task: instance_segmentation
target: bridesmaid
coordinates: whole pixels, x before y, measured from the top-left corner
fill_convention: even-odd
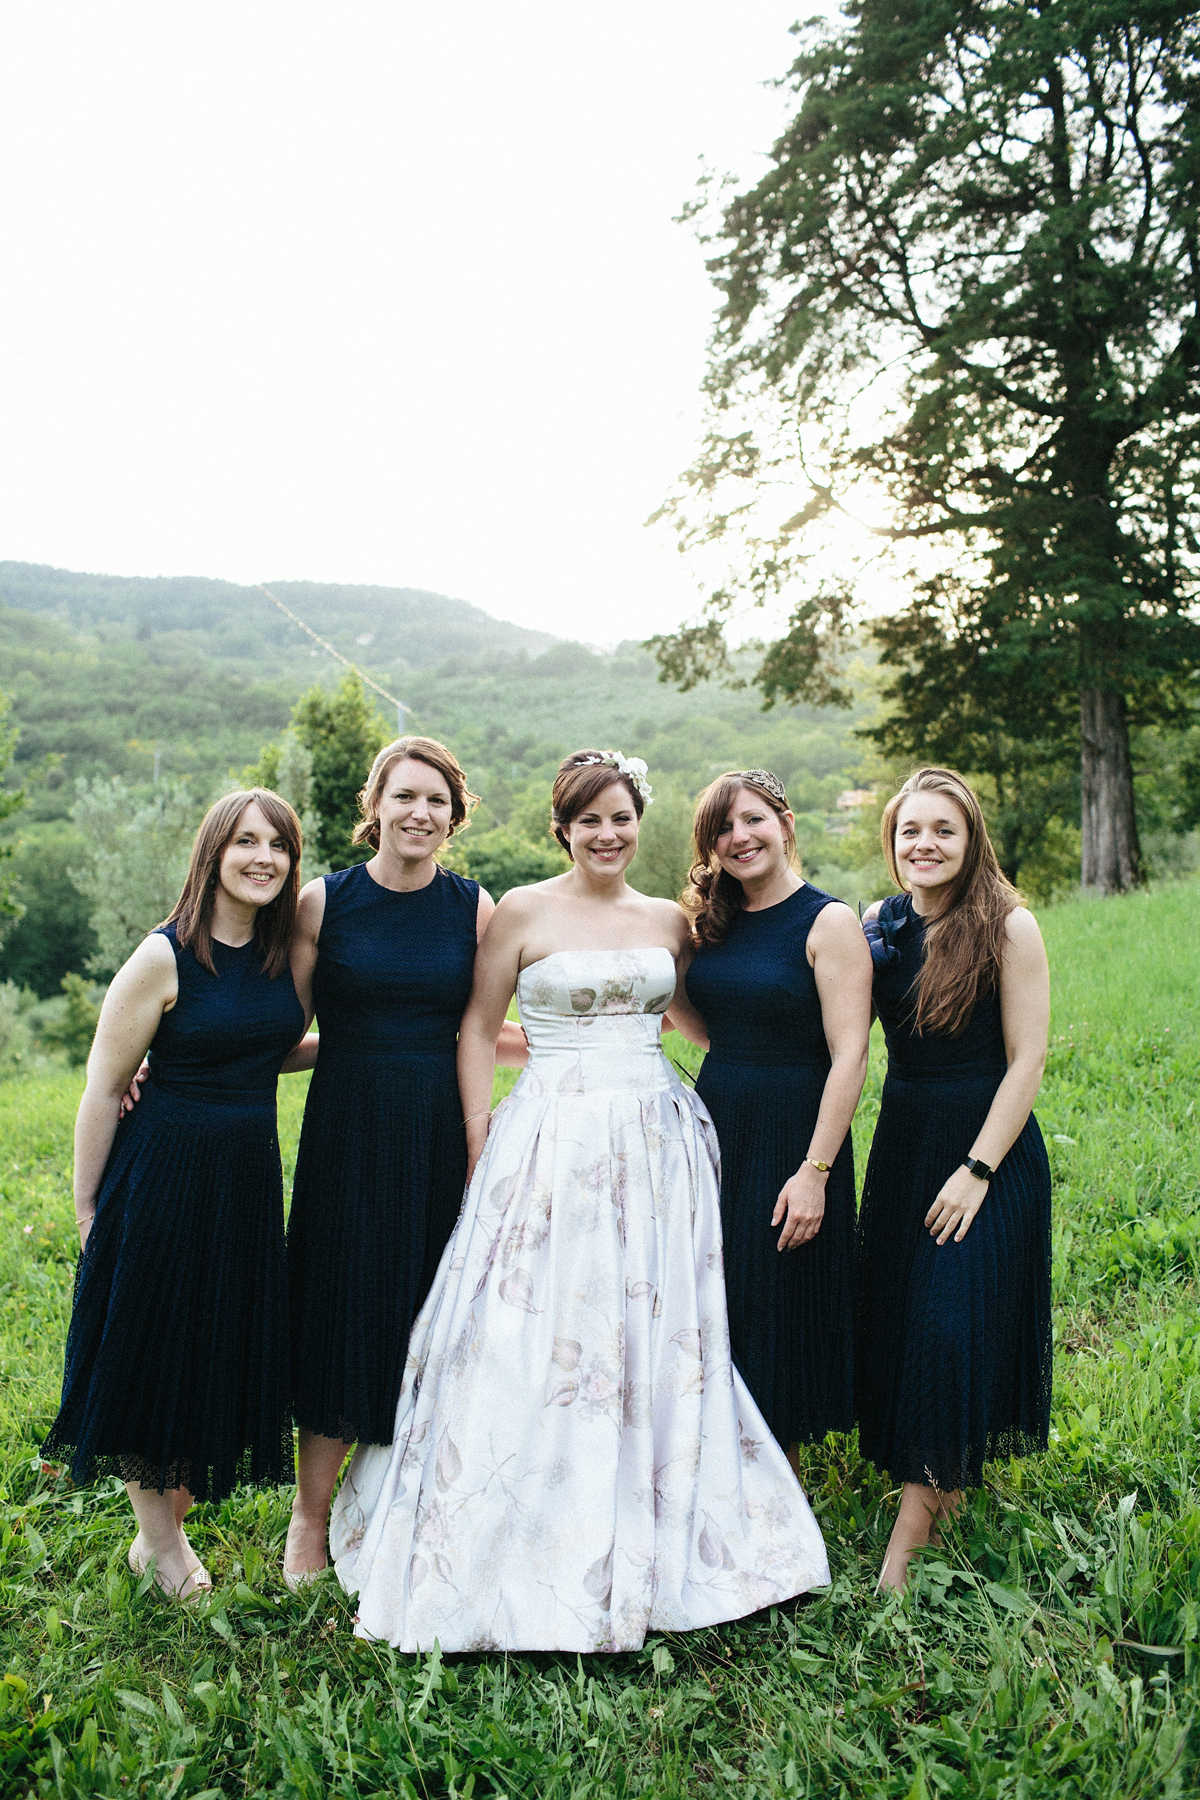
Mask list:
[[[221,1499],[238,1483],[288,1484],[293,1473],[282,1181],[276,1125],[276,1081],[281,1068],[300,1066],[304,1015],[289,972],[288,949],[297,901],[301,838],[297,816],[280,796],[257,788],[226,795],[211,808],[197,833],[184,890],[169,919],[140,944],[109,986],[98,1024],[75,1135],[75,1202],[82,1249],[67,1348],[61,1409],[43,1447],[44,1456],[68,1455],[76,1482],[114,1471],[124,1479],[138,1525],[128,1562],[140,1574],[153,1558],[159,1589],[184,1600],[212,1585],[181,1526],[193,1499]],[[148,1049],[153,1077],[132,1115],[117,1123],[120,1097]]]
[[[871,961],[852,910],[802,880],[795,864],[794,822],[781,781],[766,770],[722,774],[699,796],[694,825],[695,862],[684,898],[698,946],[685,980],[696,1020],[673,1001],[672,1022],[708,1049],[696,1086],[716,1125],[722,1158],[721,1203],[730,1330],[734,1358],[772,1432],[798,1468],[798,1446],[853,1425],[854,1172],[849,1128],[864,1080],[870,1022]]]
[[[865,1181],[860,1219],[856,1381],[861,1450],[904,1486],[879,1585],[902,1588],[910,1558],[960,1504],[964,1487],[981,1485],[984,1460],[1046,1447],[1051,1386],[1050,1175],[1043,1141],[1031,1109],[1045,1065],[1049,1008],[1047,959],[1036,923],[998,867],[977,798],[963,778],[945,769],[921,768],[883,811],[882,836],[890,873],[902,892],[870,907],[864,922],[875,962],[874,998],[888,1040],[888,1072]]]
[[[298,1484],[284,1558],[284,1580],[292,1590],[325,1566],[328,1512],[337,1475],[354,1442],[390,1444],[412,1321],[432,1279],[462,1202],[468,1162],[456,1073],[457,1032],[471,989],[476,948],[495,906],[477,883],[437,864],[434,854],[464,821],[475,798],[453,753],[432,738],[401,737],[378,752],[359,800],[362,816],[353,839],[374,849],[371,859],[307,884],[300,897],[291,966],[309,1019],[315,1004],[321,1040],[299,1146],[288,1233],[293,1363],[293,1411],[299,1430]],[[497,1048],[498,1060],[520,1066],[527,1052],[520,1026],[505,1024]]]

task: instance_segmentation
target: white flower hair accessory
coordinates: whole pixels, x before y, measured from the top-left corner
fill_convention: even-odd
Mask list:
[[[612,767],[629,780],[637,790],[646,805],[653,804],[652,787],[647,778],[648,766],[642,758],[627,758],[620,752],[607,750],[600,754],[587,758],[577,766],[588,764],[598,764]]]

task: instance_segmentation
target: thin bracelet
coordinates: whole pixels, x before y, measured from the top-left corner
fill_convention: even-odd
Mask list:
[[[467,1115],[463,1120],[463,1125],[481,1116],[490,1116],[491,1108],[483,1109],[471,1115]]]

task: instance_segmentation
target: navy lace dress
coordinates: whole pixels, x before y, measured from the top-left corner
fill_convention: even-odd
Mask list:
[[[383,1444],[391,1442],[411,1323],[434,1275],[462,1202],[466,1171],[466,1142],[456,1076],[457,1032],[472,988],[479,884],[440,867],[426,889],[398,893],[375,882],[363,864],[325,877],[326,893],[313,989],[321,1047],[308,1098],[298,1155],[288,1233],[293,1359],[293,1411],[298,1424],[325,1436]]]
[[[46,1456],[68,1456],[76,1482],[109,1472],[161,1491],[183,1485],[198,1499],[220,1499],[243,1481],[275,1485],[293,1480],[284,1220],[275,1089],[280,1064],[303,1030],[303,1013],[287,970],[269,980],[252,943],[237,949],[213,941],[214,976],[178,945],[174,925],[161,928],[176,953],[179,999],[161,1022],[150,1049],[151,1076],[134,1111],[119,1124],[97,1195],[95,1218],[79,1265],[60,1412],[42,1449]]]
[[[721,1206],[731,1345],[737,1366],[779,1443],[820,1441],[829,1430],[850,1430],[853,1420],[854,1170],[849,1133],[827,1177],[825,1214],[817,1236],[796,1250],[777,1251],[780,1228],[770,1224],[779,1191],[806,1156],[831,1063],[814,974],[805,954],[810,927],[832,897],[807,884],[775,907],[739,914],[723,943],[703,946],[686,972],[687,995],[705,1020],[711,1041],[696,1086],[716,1125],[721,1153]]]
[[[875,963],[874,998],[888,1046],[888,1069],[860,1209],[856,1377],[860,1443],[863,1453],[895,1480],[929,1484],[948,1491],[981,1484],[984,1460],[1046,1448],[1051,1388],[1050,1173],[1042,1136],[1033,1114],[1000,1165],[965,1239],[938,1245],[922,1221],[942,1185],[969,1152],[1007,1068],[998,994],[981,996],[961,1037],[915,1033],[913,992],[923,959],[924,925],[906,894],[885,900],[877,925],[867,926]]]

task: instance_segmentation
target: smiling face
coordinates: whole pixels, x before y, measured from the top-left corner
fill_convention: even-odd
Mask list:
[[[784,827],[792,824],[794,815],[789,811],[779,814],[754,788],[743,786],[736,791],[717,834],[715,852],[721,869],[740,881],[778,878],[788,869],[790,845]]]
[[[224,894],[240,905],[265,906],[278,896],[291,870],[291,858],[285,841],[256,802],[252,801],[242,810],[232,836],[221,855],[218,880]]]
[[[622,874],[632,861],[638,845],[639,819],[625,782],[616,781],[605,787],[590,805],[572,819],[566,829],[570,854],[578,867],[592,874]]]
[[[939,906],[962,869],[969,843],[967,819],[959,804],[945,792],[925,790],[906,795],[896,816],[894,842],[896,862],[905,884],[912,890],[921,912]],[[920,905],[927,896],[928,905]]]
[[[387,772],[378,801],[379,851],[392,854],[407,863],[421,862],[430,857],[449,835],[452,822],[452,796],[446,779],[436,768],[415,758],[398,758]]]

